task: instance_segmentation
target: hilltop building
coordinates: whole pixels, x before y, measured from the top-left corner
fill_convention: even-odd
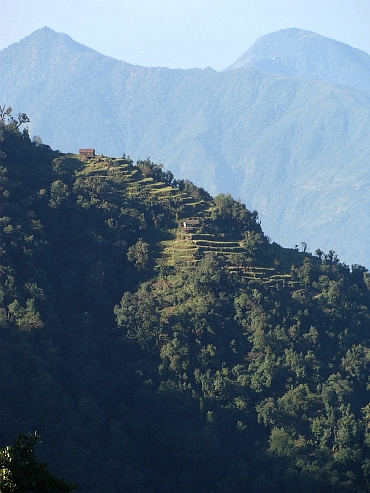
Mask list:
[[[79,155],[86,158],[90,158],[95,157],[95,149],[79,149]]]

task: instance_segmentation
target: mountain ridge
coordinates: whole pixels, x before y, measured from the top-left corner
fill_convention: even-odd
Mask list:
[[[262,36],[233,64],[225,70],[232,70],[238,68],[253,68],[271,73],[282,74],[288,76],[306,79],[318,79],[363,90],[370,91],[370,55],[349,45],[312,32],[294,28],[289,28]]]
[[[180,178],[189,179],[214,194],[230,192],[244,201],[250,209],[258,209],[266,231],[273,240],[288,247],[305,240],[313,251],[318,247],[328,251],[335,245],[343,261],[351,261],[370,266],[370,259],[367,247],[369,226],[366,212],[369,200],[367,163],[370,159],[370,137],[367,123],[370,112],[370,101],[368,92],[318,80],[307,80],[280,74],[271,74],[252,68],[216,72],[212,69],[172,69],[135,66],[109,58],[90,49],[83,49],[50,30],[38,32],[40,39],[46,36],[55,41],[42,42],[33,55],[28,37],[22,45],[0,52],[0,62],[3,69],[0,79],[0,99],[10,104],[15,111],[27,112],[31,120],[30,132],[40,136],[53,147],[65,151],[82,147],[93,147],[107,155],[118,156],[124,152],[140,159],[150,156],[154,161],[163,163]]]

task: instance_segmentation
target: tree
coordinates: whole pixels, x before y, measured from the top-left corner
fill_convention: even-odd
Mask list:
[[[1,493],[57,493],[68,492],[78,488],[76,484],[72,483],[68,483],[61,479],[55,477],[48,472],[46,463],[40,463],[35,459],[34,448],[35,444],[40,441],[40,436],[35,434],[21,435],[17,437],[13,446],[6,446],[0,450],[0,489]]]
[[[120,303],[114,309],[118,326],[124,330],[125,336],[123,336],[129,340],[135,341],[140,345],[142,349],[150,350],[156,343],[159,344],[161,328],[158,314],[155,299],[151,292],[144,288],[133,295],[128,292],[124,293]]]
[[[335,264],[335,265],[339,263],[339,259],[335,251],[331,249],[332,250],[329,250],[328,254],[325,254],[325,259],[327,263],[331,264]]]
[[[293,446],[293,440],[287,431],[284,430],[284,428],[278,428],[274,427],[271,432],[269,442],[269,452],[279,457],[288,457],[291,455]]]
[[[145,269],[149,258],[149,246],[146,242],[139,238],[139,241],[128,249],[127,256],[128,260],[135,263],[135,267],[139,270],[141,269]]]
[[[263,243],[263,235],[260,233],[248,230],[243,232],[243,237],[244,237],[241,243],[242,246],[247,252],[251,257],[254,257],[256,252],[257,251],[259,246]]]
[[[319,247],[317,250],[316,248],[315,255],[321,260],[324,254],[324,253]]]
[[[7,126],[8,128],[19,129],[21,125],[26,124],[24,123],[29,123],[30,121],[29,117],[24,113],[18,113],[17,119],[15,119],[12,115],[12,108],[5,105],[1,106],[0,107],[0,124]]]
[[[253,231],[262,232],[259,224],[257,224],[258,215],[257,211],[250,212],[245,205],[238,201],[234,200],[230,194],[219,194],[214,199],[214,204],[211,210],[211,218],[215,221],[227,221],[232,228],[240,232],[244,231],[248,229]]]
[[[12,108],[10,106],[8,107],[5,105],[1,106],[0,104],[0,122],[5,122],[5,118],[10,116],[12,112]]]

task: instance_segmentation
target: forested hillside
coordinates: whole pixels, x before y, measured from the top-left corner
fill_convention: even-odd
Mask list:
[[[190,180],[214,194],[229,193],[242,199],[249,209],[258,209],[265,232],[275,241],[289,248],[304,240],[312,253],[319,247],[326,251],[335,248],[343,260],[370,266],[369,241],[370,221],[369,217],[370,107],[370,94],[362,83],[369,80],[369,55],[327,38],[300,30],[283,30],[260,39],[247,54],[247,68],[218,72],[211,69],[174,70],[136,66],[104,56],[72,40],[69,36],[43,28],[0,52],[0,104],[8,103],[16,111],[25,111],[31,118],[30,135],[40,135],[49,145],[64,152],[76,152],[81,147],[95,147],[99,153],[117,157],[125,152],[135,159],[151,157],[154,162],[163,163],[179,178]],[[264,62],[274,65],[268,74]]]
[[[48,462],[52,473],[79,484],[81,493],[116,492],[252,493],[263,492],[367,492],[370,475],[369,449],[370,443],[369,368],[370,274],[361,265],[346,266],[333,251],[307,253],[305,243],[295,249],[285,249],[270,241],[262,230],[257,214],[227,194],[213,197],[187,180],[178,180],[148,159],[134,164],[128,157],[110,158],[100,155],[89,159],[54,151],[36,139],[33,143],[24,128],[25,114],[14,119],[3,107],[1,124],[0,279],[0,383],[1,405],[0,447],[13,442],[17,434],[38,431],[44,442],[39,455]]]

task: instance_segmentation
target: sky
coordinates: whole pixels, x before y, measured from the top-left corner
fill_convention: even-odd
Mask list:
[[[216,70],[222,70],[237,60],[260,36],[289,27],[305,29],[340,41],[370,53],[370,0],[31,0],[0,1],[0,16],[2,20],[0,34],[0,50],[20,40],[34,31],[45,26],[57,31],[66,33],[76,41],[96,50],[101,53],[129,63],[145,66],[159,66],[171,68],[202,68],[211,67]]]

